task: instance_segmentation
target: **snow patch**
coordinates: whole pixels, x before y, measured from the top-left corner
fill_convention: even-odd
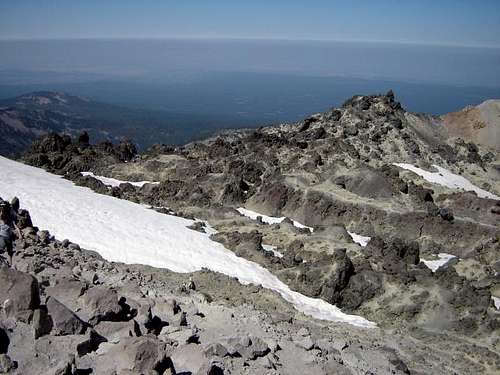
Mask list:
[[[262,218],[262,222],[270,225],[274,224],[278,224],[284,221],[287,217],[274,217],[266,215],[241,207],[237,209],[240,214],[249,218],[256,221],[259,216]],[[304,225],[299,222],[292,220],[295,227],[303,229],[306,228],[313,232],[313,228]]]
[[[107,260],[132,264],[142,264],[169,269],[175,272],[193,272],[206,268],[237,278],[243,284],[256,284],[275,291],[301,312],[319,319],[345,323],[367,328],[372,328],[377,326],[363,317],[343,313],[339,308],[320,299],[310,298],[292,290],[266,269],[255,263],[239,257],[219,243],[210,240],[209,235],[188,229],[193,221],[178,217],[162,214],[132,202],[98,194],[87,188],[75,186],[72,182],[39,169],[0,157],[0,197],[11,200],[14,196],[18,196],[23,206],[30,211],[32,219],[36,225],[48,230],[58,239],[68,239],[79,244],[84,248],[98,252]]]
[[[82,172],[80,173],[84,176],[89,176],[94,178],[100,181],[104,184],[108,186],[114,187],[118,187],[121,184],[128,183],[134,186],[138,187],[142,187],[146,184],[159,184],[159,182],[142,181],[136,182],[128,181],[124,181],[112,178],[101,176],[94,175],[92,172]]]
[[[493,296],[491,297],[494,303],[495,308],[498,310],[500,310],[500,298],[498,297]]]
[[[393,164],[403,169],[409,170],[422,177],[429,182],[444,186],[449,188],[475,192],[479,197],[500,200],[500,197],[494,194],[480,188],[474,185],[467,179],[459,175],[453,173],[448,170],[437,165],[432,166],[438,170],[438,172],[432,172],[426,171],[411,164],[401,163],[395,163]]]
[[[436,272],[438,269],[446,264],[452,259],[456,258],[456,256],[449,254],[443,253],[439,253],[438,256],[439,259],[435,260],[427,260],[421,259],[421,262],[425,264],[428,268],[432,270],[432,272]]]
[[[348,233],[351,237],[353,241],[363,247],[366,247],[368,243],[371,239],[371,237],[364,236],[351,232],[348,231]]]
[[[274,256],[279,258],[283,258],[283,254],[277,251],[277,246],[262,244],[262,248],[266,251],[273,253]]]

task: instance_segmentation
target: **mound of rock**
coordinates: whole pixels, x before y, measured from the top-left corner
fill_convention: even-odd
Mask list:
[[[87,133],[82,133],[76,141],[67,135],[60,135],[56,133],[49,133],[35,141],[27,152],[22,156],[22,160],[28,164],[42,168],[61,175],[93,170],[97,167],[113,163],[130,161],[136,156],[137,152],[135,145],[128,141],[123,141],[115,145],[110,142],[105,142],[95,145],[89,144],[89,137]]]

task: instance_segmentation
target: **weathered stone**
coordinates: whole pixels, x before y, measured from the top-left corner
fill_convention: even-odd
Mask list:
[[[175,349],[172,354],[171,358],[175,368],[178,373],[183,373],[185,372],[195,374],[201,374],[204,368],[210,365],[210,360],[205,354],[201,345],[191,344],[182,345]]]
[[[116,291],[102,286],[95,286],[87,291],[79,300],[82,307],[81,316],[87,320],[90,324],[94,325],[101,321],[105,320],[116,321],[121,319],[120,314],[122,311],[122,307],[119,303],[118,295]]]
[[[7,317],[13,317],[27,323],[31,318],[34,310],[40,305],[38,282],[34,277],[26,273],[17,271],[5,265],[0,265],[0,304]]]
[[[49,287],[45,289],[45,295],[55,298],[71,310],[75,311],[79,308],[78,303],[79,298],[83,295],[87,288],[86,284],[78,280],[71,278],[57,278],[55,285]]]
[[[84,323],[78,316],[65,306],[56,299],[52,297],[49,297],[46,302],[48,313],[50,316],[52,323],[52,328],[51,333],[54,335],[68,335],[79,334],[83,331],[85,327]]]
[[[122,338],[138,336],[141,336],[141,331],[138,324],[134,319],[129,321],[119,322],[106,321],[102,321],[97,324],[94,328],[97,333],[102,336],[106,338],[108,342],[115,343],[119,342]]]
[[[35,339],[39,339],[38,338],[48,334],[51,332],[53,325],[52,320],[47,311],[45,307],[40,308],[34,311],[32,324],[33,328],[33,334]]]
[[[163,365],[162,364],[168,356],[166,345],[157,339],[149,336],[143,336],[139,337],[131,337],[122,339],[119,343],[103,345],[97,352],[95,367],[97,373],[105,373],[111,371],[115,371],[119,373],[122,371],[132,371],[136,373],[148,373]]]

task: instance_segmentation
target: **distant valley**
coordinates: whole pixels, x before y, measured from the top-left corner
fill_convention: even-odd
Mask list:
[[[88,132],[92,139],[96,142],[107,140],[116,141],[124,138],[133,140],[140,149],[148,147],[155,143],[180,144],[208,136],[219,130],[230,127],[240,127],[247,124],[246,122],[237,122],[228,117],[177,113],[162,111],[134,109],[100,102],[79,96],[75,96],[60,92],[46,91],[25,94],[14,98],[0,100],[0,135],[2,139],[0,143],[0,154],[10,156],[19,154],[38,137],[49,132],[57,132],[75,136],[84,131]]]

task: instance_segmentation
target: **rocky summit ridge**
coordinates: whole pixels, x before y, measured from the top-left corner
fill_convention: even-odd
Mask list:
[[[99,257],[34,229],[16,201],[10,206],[22,224],[12,226],[15,251],[5,261],[6,277],[28,278],[27,291],[36,281],[39,289],[21,316],[6,316],[5,336],[43,346],[43,340],[61,336],[55,325],[41,338],[27,337],[37,310],[49,312],[50,288],[67,278],[86,284],[71,296],[52,295],[81,321],[69,336],[78,338],[66,373],[113,368],[112,364],[98,362],[130,349],[137,360],[137,347],[162,355],[149,364],[127,363],[115,373],[180,372],[174,353],[185,350],[188,358],[203,358],[201,370],[183,369],[195,373],[301,373],[364,373],[389,374],[497,373],[500,368],[500,314],[495,303],[500,296],[500,189],[499,156],[496,150],[464,133],[452,135],[440,118],[407,112],[389,91],[386,95],[354,96],[342,106],[297,122],[252,130],[228,131],[209,139],[179,147],[157,144],[140,155],[130,143],[93,145],[85,134],[76,139],[52,133],[38,140],[22,158],[24,162],[61,175],[96,192],[136,202],[166,214],[200,219],[191,229],[211,233],[211,238],[235,253],[266,268],[294,290],[311,297],[319,298],[376,323],[378,328],[370,330],[324,322],[301,316],[272,292],[240,284],[224,276],[207,271],[184,275],[142,267],[110,263]],[[98,331],[101,322],[85,304],[86,294],[96,288],[116,292],[118,306],[106,321],[110,331]],[[203,317],[178,304],[186,314],[153,314],[143,319],[139,312],[154,306],[166,292],[172,298],[197,307]],[[180,315],[186,317],[191,334],[196,324],[198,339],[184,342],[185,329],[170,331]],[[18,366],[31,366],[33,359],[10,344],[4,354],[11,359],[18,355]],[[117,324],[133,325],[125,336],[112,340]],[[86,336],[92,343],[80,354],[78,345]],[[245,348],[237,356],[230,353],[236,342]],[[205,344],[216,345],[218,351],[207,354]],[[228,323],[239,335],[225,335]],[[255,346],[261,355],[246,355]],[[109,177],[122,182],[108,186]],[[99,311],[100,299],[91,306]],[[126,181],[151,181],[133,185]],[[48,265],[42,259],[57,259]]]

